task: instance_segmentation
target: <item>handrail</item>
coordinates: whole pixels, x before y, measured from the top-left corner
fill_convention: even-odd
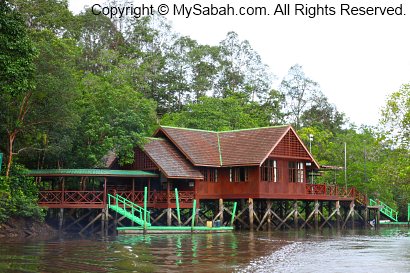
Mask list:
[[[150,223],[150,212],[141,207],[125,198],[119,195],[114,196],[110,194],[108,194],[108,203],[109,207],[116,206],[123,209],[125,211],[127,211],[127,209],[131,209],[131,214],[134,215],[137,213],[136,217],[137,217],[142,221],[144,221],[144,213],[145,211],[147,215],[146,218],[146,223]],[[115,204],[111,202],[115,200]]]
[[[369,199],[370,203],[370,206],[374,206],[378,205],[382,207],[381,208],[380,211],[388,217],[393,220],[397,222],[398,220],[398,212],[383,202],[379,200],[376,201],[372,199]]]
[[[410,224],[410,203],[408,203],[408,221]]]

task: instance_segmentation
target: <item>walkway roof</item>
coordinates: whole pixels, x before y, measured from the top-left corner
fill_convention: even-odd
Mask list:
[[[97,169],[42,169],[38,170],[31,170],[27,171],[26,176],[57,177],[68,176],[75,177],[73,176],[84,177],[88,176],[91,177],[158,177],[159,175],[155,173],[151,172],[135,170],[119,170]]]

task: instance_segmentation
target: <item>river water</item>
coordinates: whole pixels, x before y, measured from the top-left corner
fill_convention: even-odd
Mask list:
[[[354,230],[339,231],[333,230],[315,231],[311,230],[264,232],[239,232],[219,234],[139,235],[124,235],[101,238],[85,238],[74,236],[68,236],[48,240],[0,241],[0,272],[327,272],[410,272],[410,230],[406,228],[382,228],[378,230]]]

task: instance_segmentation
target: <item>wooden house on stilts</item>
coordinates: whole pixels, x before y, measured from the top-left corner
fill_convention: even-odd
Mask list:
[[[110,165],[111,170],[119,175],[106,175],[102,170],[100,187],[93,192],[101,192],[97,207],[104,210],[105,220],[113,219],[118,223],[119,219],[107,212],[106,194],[119,195],[137,204],[142,204],[144,187],[148,189],[147,205],[151,212],[151,224],[160,223],[170,225],[178,224],[175,217],[176,199],[174,189],[177,188],[179,193],[179,204],[182,209],[192,208],[192,203],[194,199],[201,204],[201,211],[195,215],[200,222],[219,220],[222,226],[232,212],[232,202],[237,201],[239,205],[238,213],[235,217],[235,224],[240,227],[253,229],[278,228],[285,226],[320,226],[331,225],[346,226],[348,219],[367,218],[368,213],[366,210],[367,198],[354,188],[340,187],[336,185],[311,183],[311,174],[318,171],[320,167],[291,126],[279,126],[219,132],[164,126],[160,126],[151,138],[147,138],[143,147],[135,147],[135,159],[133,164],[121,167],[113,159]],[[67,203],[68,190],[64,188],[64,182],[55,187],[45,189],[40,192],[40,205],[53,208],[96,208],[93,198],[84,198],[87,193],[87,186],[78,189],[76,194],[72,188],[70,203]],[[42,177],[63,177],[64,171],[54,174],[48,170],[32,171],[30,175]],[[92,176],[86,173],[78,173],[84,182]],[[189,222],[189,215],[182,219],[182,224]]]

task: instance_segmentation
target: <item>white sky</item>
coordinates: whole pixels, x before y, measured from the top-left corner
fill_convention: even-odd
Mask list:
[[[133,7],[150,4],[156,7],[163,3],[167,4],[171,11],[174,4],[192,5],[197,3],[203,6],[212,4],[222,6],[229,4],[237,9],[242,6],[265,6],[273,13],[277,4],[290,4],[292,16],[207,16],[193,15],[189,18],[169,15],[167,17],[171,22],[174,30],[182,35],[187,35],[201,43],[215,45],[225,38],[227,32],[235,30],[241,40],[248,40],[252,46],[261,56],[263,61],[270,66],[272,73],[279,78],[273,85],[277,86],[290,67],[297,63],[303,66],[306,75],[319,83],[323,92],[338,109],[346,113],[350,120],[357,124],[376,125],[379,118],[380,109],[385,103],[386,98],[390,93],[399,89],[402,83],[410,83],[410,5],[407,1],[393,0],[313,0],[296,1],[292,0],[260,1],[250,0],[215,0],[211,1],[199,0],[135,0]],[[403,11],[408,15],[396,16],[340,16],[340,3],[369,7],[374,6],[397,6],[403,3]],[[302,15],[294,15],[294,3],[302,3],[312,7],[318,5],[335,7],[336,15],[318,16],[312,19]],[[91,6],[96,3],[104,3],[104,0],[69,0],[71,10],[77,13],[86,5]],[[126,1],[116,0],[121,4]]]

